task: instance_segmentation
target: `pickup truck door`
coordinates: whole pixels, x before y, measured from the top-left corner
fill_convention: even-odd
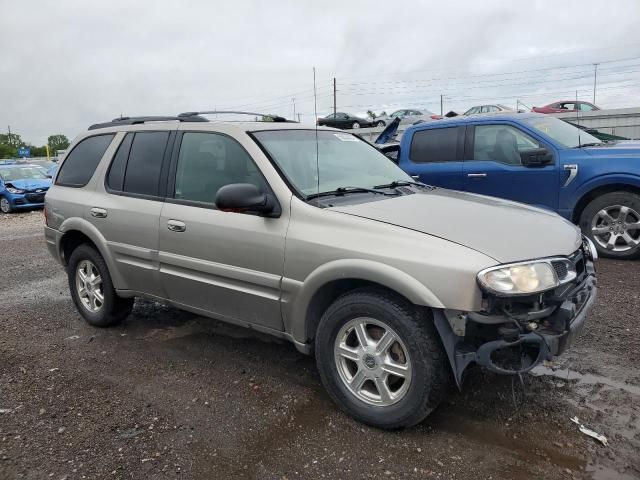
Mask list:
[[[514,200],[557,211],[559,190],[558,159],[552,148],[514,125],[503,123],[473,125],[467,128],[467,140],[465,146],[465,160],[463,168],[463,189],[471,192]],[[523,166],[521,159],[522,152],[544,148],[553,155],[553,162],[542,166]]]
[[[406,154],[401,152],[399,166],[408,173],[424,183],[450,189],[463,190],[463,179],[462,174],[463,166],[465,126],[440,127],[431,125],[427,128],[413,131],[410,139],[402,141],[402,149],[407,150]]]

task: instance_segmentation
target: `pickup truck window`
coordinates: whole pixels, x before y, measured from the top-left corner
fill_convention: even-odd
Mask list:
[[[447,128],[434,128],[415,132],[412,139],[409,156],[411,161],[417,163],[426,163],[456,161],[461,159],[458,153],[458,139],[459,131],[458,127],[451,127]]]
[[[503,125],[480,125],[475,127],[473,160],[490,160],[513,165],[521,165],[521,160],[520,153],[524,151],[540,148],[540,144],[536,141],[521,131],[513,127],[501,124]]]

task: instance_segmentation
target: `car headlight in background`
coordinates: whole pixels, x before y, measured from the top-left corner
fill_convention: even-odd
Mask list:
[[[484,289],[500,295],[522,295],[539,293],[556,287],[563,283],[572,280],[576,277],[575,267],[570,260],[559,258],[506,265],[488,268],[480,272],[477,277],[480,284]],[[558,271],[562,272],[562,282],[558,277]]]
[[[14,187],[6,187],[6,190],[10,193],[15,194],[19,194],[24,193],[24,190],[18,189]]]

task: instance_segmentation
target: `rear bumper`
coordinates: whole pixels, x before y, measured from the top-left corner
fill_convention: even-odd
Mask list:
[[[45,226],[44,229],[44,233],[46,244],[50,254],[56,261],[62,265],[64,265],[64,260],[62,255],[61,244],[62,233],[55,229]]]

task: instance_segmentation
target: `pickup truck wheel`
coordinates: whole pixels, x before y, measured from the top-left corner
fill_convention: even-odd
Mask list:
[[[340,297],[327,309],[319,324],[315,341],[317,365],[322,382],[333,401],[343,410],[361,422],[383,429],[394,429],[412,426],[421,421],[439,404],[448,388],[450,368],[430,315],[423,309],[415,307],[400,297],[376,288],[357,289]]]
[[[598,197],[591,201],[582,212],[580,219],[580,227],[584,234],[593,241],[600,255],[604,257],[623,259],[631,259],[640,257],[640,195],[629,192],[613,192]]]
[[[67,272],[69,285],[72,298],[79,312],[89,324],[99,327],[105,327],[114,325],[120,322],[129,315],[132,309],[134,298],[120,298],[116,293],[106,264],[99,252],[89,245],[84,244],[76,248],[70,256]]]

